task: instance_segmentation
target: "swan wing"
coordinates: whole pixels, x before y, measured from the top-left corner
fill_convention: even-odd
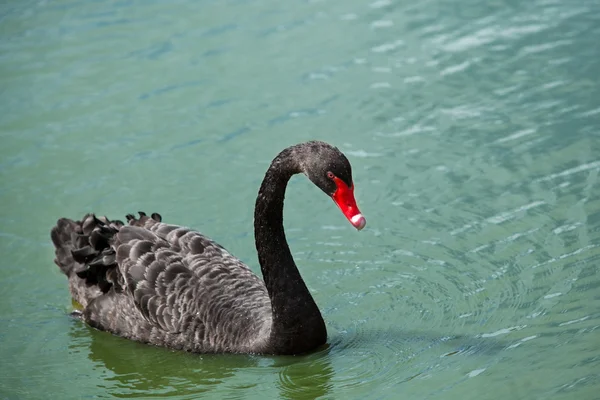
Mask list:
[[[218,244],[202,234],[185,227],[163,223],[154,219],[143,216],[138,220],[130,219],[130,225],[122,227],[116,235],[112,245],[116,252],[116,261],[128,292],[133,297],[134,303],[144,317],[153,324],[170,333],[194,332],[212,342],[220,338],[242,339],[257,334],[270,315],[270,302],[264,283],[243,263]]]
[[[139,220],[130,215],[128,225],[116,224],[103,217],[99,219],[92,215],[85,216],[83,220],[62,225],[78,232],[64,237],[77,237],[78,241],[70,241],[73,257],[58,258],[56,263],[72,261],[75,265],[62,268],[68,275],[71,270],[76,273],[70,275],[71,289],[74,297],[85,288],[96,287],[95,291],[86,290],[82,303],[89,304],[82,315],[93,326],[138,340],[201,352],[216,351],[242,351],[256,347],[257,342],[267,336],[272,318],[270,300],[264,283],[242,262],[214,241],[189,228],[163,223],[157,213],[150,217],[142,213]],[[60,253],[68,253],[65,246]]]

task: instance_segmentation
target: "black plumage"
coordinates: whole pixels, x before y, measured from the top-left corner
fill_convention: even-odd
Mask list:
[[[56,249],[55,262],[68,277],[71,294],[84,308],[79,317],[91,326],[137,341],[200,353],[217,352],[295,354],[311,350],[325,343],[326,333],[324,321],[293,260],[283,232],[283,200],[288,180],[295,173],[303,172],[329,196],[336,190],[326,176],[331,170],[348,185],[352,186],[351,168],[347,159],[338,149],[323,142],[309,142],[285,149],[273,161],[266,174],[258,194],[255,211],[255,240],[264,281],[260,279],[244,264],[221,246],[205,236],[188,228],[162,223],[162,218],[158,213],[126,216],[127,224],[88,214],[78,221],[60,218],[50,234]]]

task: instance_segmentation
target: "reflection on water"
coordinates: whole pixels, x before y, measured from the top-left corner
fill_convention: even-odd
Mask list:
[[[105,374],[103,388],[114,397],[156,397],[185,396],[209,392],[243,369],[257,367],[257,358],[240,355],[198,355],[173,351],[133,342],[79,324],[70,330],[74,345],[70,346],[71,350],[79,352],[89,350],[88,358],[102,369],[107,368],[113,374]],[[82,338],[89,338],[89,343],[82,343]]]
[[[331,363],[330,349],[326,348],[312,354],[298,357],[275,357],[273,367],[279,369],[277,387],[279,388],[280,398],[291,399],[309,399],[326,398],[332,388],[332,379],[335,375]]]
[[[428,332],[407,331],[396,328],[381,330],[358,327],[356,330],[333,334],[328,345],[312,354],[296,356],[201,355],[168,350],[129,341],[88,327],[78,321],[71,325],[69,350],[74,353],[86,354],[102,373],[103,381],[97,386],[112,396],[127,398],[166,397],[189,398],[213,392],[226,393],[228,398],[246,398],[248,391],[268,381],[278,390],[278,398],[293,399],[307,399],[328,398],[334,388],[337,396],[351,396],[367,382],[376,386],[381,393],[391,393],[405,383],[441,372],[455,365],[464,363],[464,357],[490,356],[507,347],[507,343],[479,338],[436,336]]]
[[[282,356],[222,355],[207,355],[184,353],[133,342],[88,327],[80,323],[72,325],[70,332],[71,340],[69,348],[74,353],[88,353],[89,359],[102,370],[107,369],[113,374],[104,374],[104,380],[100,387],[112,396],[127,398],[165,397],[192,398],[196,395],[207,394],[219,387],[222,392],[226,392],[229,398],[246,398],[245,393],[257,385],[247,378],[240,384],[234,378],[238,374],[272,377],[279,392],[279,398],[292,399],[314,399],[326,396],[331,388],[331,382],[334,372],[332,367],[328,347],[310,355],[289,357]]]

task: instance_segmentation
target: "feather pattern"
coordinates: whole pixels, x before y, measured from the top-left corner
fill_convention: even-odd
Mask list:
[[[323,178],[332,170],[351,186],[350,164],[339,150],[322,142],[311,142],[286,149],[275,158],[265,176],[258,195],[255,212],[255,238],[264,281],[259,278],[243,263],[214,241],[189,228],[163,223],[160,215],[155,213],[150,216],[141,211],[138,218],[128,213],[126,223],[87,213],[79,222],[61,217],[50,233],[56,249],[55,262],[67,276],[72,297],[85,308],[76,315],[91,326],[127,338],[151,344],[201,353],[229,352],[248,353],[295,354],[311,350],[326,342],[326,331],[324,321],[293,260],[283,232],[283,199],[288,180],[294,173],[303,172],[325,192],[332,195],[331,183]]]
[[[73,297],[86,308],[81,317],[93,327],[143,342],[201,353],[220,352],[259,352],[269,336],[271,320],[271,305],[265,285],[247,266],[209,238],[188,228],[162,223],[158,214],[148,217],[143,212],[139,218],[128,215],[129,226],[89,214],[80,221],[61,219],[51,233],[56,242],[67,243],[73,236],[80,240],[76,249],[70,255],[66,244],[57,248],[57,262],[65,271],[74,270],[76,279],[86,284],[71,285]]]

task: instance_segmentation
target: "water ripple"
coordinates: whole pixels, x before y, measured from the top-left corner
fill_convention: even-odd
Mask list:
[[[568,397],[581,398],[598,391],[598,378],[591,373],[598,363],[600,225],[598,120],[600,106],[595,90],[598,61],[599,9],[590,1],[477,2],[310,1],[285,3],[253,1],[203,2],[180,0],[176,2],[5,2],[1,4],[0,79],[2,90],[0,184],[4,296],[0,385],[9,397],[79,396],[213,398],[467,398],[479,395],[477,387],[498,398]],[[110,215],[121,215],[125,207],[158,209],[168,220],[202,229],[259,271],[251,238],[253,205],[260,181],[273,156],[286,145],[314,138],[339,145],[352,163],[357,199],[370,224],[357,233],[307,179],[293,179],[287,192],[285,221],[287,237],[302,274],[321,309],[329,330],[329,345],[310,355],[292,357],[187,355],[132,343],[80,326],[66,317],[70,306],[65,282],[52,264],[47,229],[59,218],[100,208]]]

